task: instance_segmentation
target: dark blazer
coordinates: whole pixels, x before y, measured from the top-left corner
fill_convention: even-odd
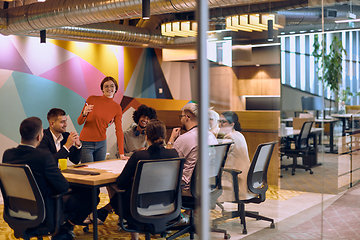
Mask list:
[[[72,163],[76,164],[80,162],[81,153],[81,149],[77,149],[74,145],[69,149],[69,153],[63,146],[66,142],[70,133],[68,132],[63,133],[63,139],[60,143],[61,147],[59,151],[56,151],[56,148],[54,140],[51,132],[49,128],[48,128],[44,130],[44,135],[42,140],[40,144],[37,148],[41,148],[49,151],[52,153],[57,165],[58,159],[62,158],[66,158],[69,157],[69,159]]]
[[[36,149],[30,146],[20,145],[18,147],[9,149],[4,152],[2,161],[3,163],[18,164],[27,164],[30,168],[34,176],[45,201],[46,211],[46,217],[45,221],[48,226],[52,226],[54,218],[54,200],[49,196],[65,192],[69,189],[69,185],[67,181],[61,173],[51,153],[47,151],[40,149]]]
[[[173,158],[177,158],[178,154],[176,150],[174,149],[166,149],[162,146],[157,145],[159,144],[155,144],[150,146],[147,150],[145,150],[134,152],[126,164],[122,172],[118,177],[116,181],[117,184],[120,189],[129,190],[131,190],[132,185],[138,161],[141,160],[162,159]]]

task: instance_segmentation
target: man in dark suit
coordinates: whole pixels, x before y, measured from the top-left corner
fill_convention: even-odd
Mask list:
[[[33,173],[44,199],[46,208],[46,218],[44,223],[49,227],[54,226],[54,201],[50,196],[64,192],[69,189],[69,185],[67,181],[61,173],[51,153],[42,149],[35,149],[41,142],[43,135],[42,121],[36,117],[31,117],[26,119],[21,123],[20,128],[21,142],[19,146],[15,148],[7,149],[4,153],[2,163],[19,164],[27,164]],[[62,226],[62,228],[58,234],[52,238],[53,240],[72,239],[72,237],[69,231],[72,228],[73,224],[81,224],[89,213],[91,212],[91,201],[89,201],[90,197],[79,194],[72,194],[64,196],[64,212],[75,217],[73,217]]]
[[[70,161],[75,164],[79,163],[81,155],[81,149],[82,145],[78,135],[76,132],[66,132],[67,122],[66,114],[64,110],[56,108],[54,108],[49,111],[47,115],[47,119],[49,123],[49,128],[44,130],[44,136],[38,148],[41,148],[50,151],[57,163],[59,158],[69,158]]]

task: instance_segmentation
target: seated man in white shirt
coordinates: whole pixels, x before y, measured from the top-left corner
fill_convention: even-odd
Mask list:
[[[49,128],[44,129],[44,136],[38,148],[41,148],[50,151],[55,159],[57,164],[59,158],[68,158],[72,163],[76,164],[80,162],[81,150],[82,145],[78,135],[76,132],[66,132],[67,123],[67,119],[65,111],[61,109],[53,108],[48,112],[47,117],[49,124]]]

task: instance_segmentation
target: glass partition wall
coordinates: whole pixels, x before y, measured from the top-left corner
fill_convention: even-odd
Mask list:
[[[263,31],[246,31],[228,32],[226,36],[232,38],[232,66],[227,66],[218,61],[209,61],[209,107],[209,129],[220,139],[226,138],[234,142],[229,151],[222,177],[222,193],[215,197],[208,195],[210,203],[210,213],[209,230],[225,229],[232,239],[297,239],[308,238],[325,239],[357,236],[353,221],[357,214],[352,210],[356,203],[348,197],[355,190],[360,177],[358,159],[360,110],[356,107],[359,103],[358,91],[360,43],[360,30],[355,18],[360,7],[354,2],[329,3],[323,6],[319,1],[309,1],[309,5],[284,9],[265,10],[284,20],[283,27],[273,28],[266,27]],[[258,157],[256,153],[258,145],[277,141],[267,171],[267,190],[264,198],[256,198],[247,185],[249,171],[252,161]],[[222,239],[226,236],[222,233],[210,232],[211,239]],[[246,233],[239,218],[245,208]],[[253,213],[266,217],[261,220],[251,217]],[[312,128],[306,127],[306,122],[311,122]],[[249,11],[248,17],[253,14],[259,13]],[[241,128],[235,127],[239,121]],[[207,223],[208,219],[198,219]],[[257,188],[264,184],[259,182]],[[236,202],[237,198],[244,201]],[[275,222],[274,229],[271,220]]]

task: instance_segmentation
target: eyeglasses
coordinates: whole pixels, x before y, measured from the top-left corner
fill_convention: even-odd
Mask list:
[[[227,123],[229,121],[225,120],[218,120],[219,123],[224,124],[222,123]]]
[[[185,115],[179,115],[179,118],[181,121],[182,117],[187,116]]]

